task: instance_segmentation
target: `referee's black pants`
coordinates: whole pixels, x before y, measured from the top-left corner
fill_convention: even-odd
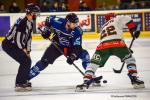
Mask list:
[[[31,66],[31,61],[30,57],[28,57],[24,51],[19,48],[18,48],[16,44],[12,43],[6,39],[5,38],[2,42],[2,47],[3,49],[6,53],[20,64],[16,78],[16,84],[25,84],[27,82],[28,76],[29,71]],[[11,64],[10,67],[13,67]]]

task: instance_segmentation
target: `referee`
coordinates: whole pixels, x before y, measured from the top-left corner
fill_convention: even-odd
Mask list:
[[[31,91],[32,89],[31,83],[29,83],[27,79],[28,79],[28,75],[31,65],[30,50],[31,52],[31,43],[33,27],[33,21],[39,13],[40,12],[40,8],[37,6],[31,3],[32,4],[28,4],[26,9],[26,13],[25,17],[21,18],[18,18],[14,25],[12,27],[9,31],[5,38],[2,42],[2,47],[5,52],[16,61],[20,64],[19,67],[18,72],[16,78],[15,87],[15,91]]]

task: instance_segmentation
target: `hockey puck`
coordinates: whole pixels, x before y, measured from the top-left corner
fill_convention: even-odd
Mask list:
[[[107,83],[107,80],[103,80],[103,83]]]

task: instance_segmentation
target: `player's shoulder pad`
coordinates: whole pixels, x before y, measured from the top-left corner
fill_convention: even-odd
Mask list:
[[[60,25],[65,23],[66,20],[63,18],[59,17],[55,17],[54,21],[56,24],[60,24]]]
[[[64,21],[65,23],[64,18],[62,18],[54,16],[49,16],[51,17],[47,18],[46,23],[53,24],[55,24],[58,25],[56,24],[60,25],[64,23]]]
[[[119,20],[131,20],[132,18],[128,15],[118,15],[116,18]]]
[[[46,23],[50,23],[55,17],[56,16],[50,16],[46,17]]]

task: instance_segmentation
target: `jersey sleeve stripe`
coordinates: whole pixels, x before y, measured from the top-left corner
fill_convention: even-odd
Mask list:
[[[19,48],[22,49],[23,47],[21,43],[22,43],[21,38],[21,32],[18,32],[16,38],[16,42]]]

